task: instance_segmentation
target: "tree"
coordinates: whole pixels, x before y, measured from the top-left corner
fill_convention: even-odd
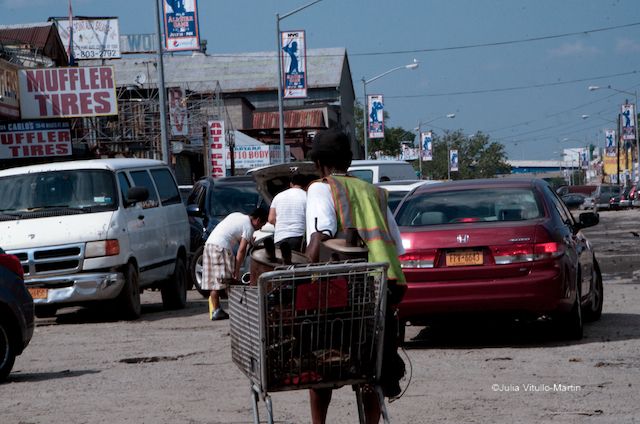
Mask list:
[[[447,179],[449,159],[448,150],[457,149],[459,159],[458,170],[450,173],[453,180],[480,178],[490,178],[502,173],[510,173],[510,167],[506,162],[506,155],[503,144],[489,141],[489,136],[479,132],[469,137],[463,134],[460,129],[455,131],[446,131],[441,137],[434,133],[433,144],[433,161],[423,161],[423,175],[427,176],[432,179]]]

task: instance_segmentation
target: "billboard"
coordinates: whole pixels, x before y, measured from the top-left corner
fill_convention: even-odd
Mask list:
[[[17,73],[18,67],[0,59],[0,118],[5,118],[16,119],[20,118],[19,97],[19,92],[18,75]]]
[[[75,60],[121,58],[119,41],[120,41],[118,18],[112,17],[99,18],[85,17],[73,17],[71,22],[68,18],[51,18],[56,22],[59,36],[67,49],[70,41],[72,54]]]
[[[210,177],[224,177],[226,174],[226,163],[225,165],[227,146],[226,148],[225,126],[223,120],[213,120],[208,121],[209,143],[208,161],[209,173]]]
[[[117,115],[117,102],[115,76],[114,68],[110,66],[92,66],[86,67],[23,69],[18,71],[20,95],[20,104],[21,116],[25,119]]]
[[[283,98],[303,98],[307,97],[306,49],[305,31],[286,31],[281,33],[281,45],[282,47],[280,60],[283,66]]]
[[[426,132],[420,132],[421,148],[421,157],[423,161],[429,161],[433,160],[432,139],[432,131]]]
[[[24,121],[12,123],[0,123],[0,159],[11,159],[56,156],[67,156],[72,154],[70,127],[69,121],[49,121]]]
[[[164,31],[165,39],[165,49],[169,51],[200,50],[197,4],[196,0],[163,0]]]
[[[368,134],[369,138],[384,138],[384,104],[382,95],[367,95],[368,127]]]

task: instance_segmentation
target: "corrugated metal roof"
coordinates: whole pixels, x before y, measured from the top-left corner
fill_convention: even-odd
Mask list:
[[[307,129],[314,128],[326,128],[327,126],[324,117],[323,109],[312,109],[310,110],[293,110],[284,112],[284,128],[289,129],[298,129],[303,128]],[[279,112],[253,112],[252,129],[279,129]]]
[[[66,65],[68,61],[64,46],[60,38],[57,30],[53,22],[40,23],[11,25],[0,25],[0,45],[7,45],[11,46],[20,45],[26,45],[31,49],[47,56],[54,60],[57,65]]]
[[[197,83],[201,91],[209,83],[211,90],[215,89],[215,82],[219,82],[224,92],[267,91],[277,90],[277,58],[275,52],[255,52],[249,53],[210,55],[197,54],[190,56],[181,55],[165,56],[164,60],[165,78],[165,86],[193,83]],[[307,49],[307,61],[309,88],[339,87],[341,79],[343,67],[348,66],[345,48]],[[156,84],[157,76],[154,57],[110,59],[105,63],[116,67],[116,80],[118,85],[135,84],[137,74],[142,74],[145,78],[145,83]],[[101,65],[101,61],[86,61],[81,64]]]

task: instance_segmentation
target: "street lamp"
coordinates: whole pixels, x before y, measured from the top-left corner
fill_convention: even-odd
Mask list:
[[[413,63],[401,66],[396,67],[389,70],[369,79],[362,78],[364,98],[363,109],[363,122],[364,144],[364,153],[365,159],[369,159],[368,144],[368,110],[367,97],[366,86],[370,83],[391,73],[398,70],[405,69],[410,69],[410,70],[418,68],[419,64],[417,60],[414,57]]]
[[[605,86],[607,87],[593,86],[589,86],[588,89],[590,91],[595,91],[601,89],[608,89],[620,93],[629,95],[633,95],[635,99],[634,112],[635,133],[636,155],[636,163],[637,167],[636,176],[636,181],[640,181],[640,144],[638,132],[638,121],[637,117],[638,113],[638,102],[637,89],[633,92],[626,91],[615,88],[610,85]],[[625,98],[625,104],[627,101]]]
[[[423,176],[422,171],[422,150],[421,127],[422,125],[426,125],[430,123],[443,118],[447,118],[451,119],[455,118],[456,114],[454,113],[451,113],[437,117],[425,122],[418,121],[418,126],[414,129],[417,131],[419,144],[419,150],[418,154],[419,160],[419,178],[421,181]]]
[[[281,163],[285,163],[285,151],[284,128],[283,95],[283,66],[281,53],[282,49],[280,30],[280,21],[319,2],[323,0],[315,0],[283,15],[276,14],[277,49],[278,71],[278,98],[279,120],[279,140],[281,156]]]

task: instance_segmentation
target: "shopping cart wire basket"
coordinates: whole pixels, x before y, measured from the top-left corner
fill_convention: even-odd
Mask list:
[[[258,397],[266,401],[269,424],[273,422],[272,406],[269,392],[317,388],[335,388],[347,385],[354,386],[360,419],[363,421],[362,386],[366,384],[374,385],[378,393],[385,423],[388,419],[381,391],[377,385],[381,369],[386,303],[386,263],[351,262],[291,266],[263,273],[255,286],[233,285],[229,291],[230,330],[233,361],[250,380],[255,424],[259,422]]]

